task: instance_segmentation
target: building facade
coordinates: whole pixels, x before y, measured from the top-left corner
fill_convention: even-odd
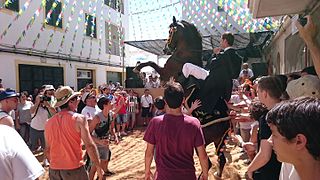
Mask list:
[[[124,40],[128,33],[128,25],[127,0],[18,0],[0,0],[0,77],[4,86],[16,89],[20,91],[26,90],[31,92],[35,88],[37,88],[44,84],[52,84],[56,87],[59,85],[68,85],[78,90],[82,88],[88,83],[92,83],[96,86],[111,81],[118,81],[122,83],[127,62],[125,55]]]
[[[298,32],[295,26],[294,21],[299,18],[299,14],[303,16],[307,14],[311,15],[314,22],[320,28],[320,2],[317,0],[309,0],[305,1],[293,0],[289,2],[284,1],[270,0],[249,0],[249,7],[254,17],[275,16],[282,15],[282,23],[278,31],[274,35],[270,42],[264,49],[265,58],[268,65],[269,74],[287,74],[295,72],[300,72],[304,68],[313,65],[312,58],[310,52],[308,48],[300,37]],[[320,34],[317,35],[317,40],[320,41]],[[290,16],[286,15],[290,14]]]

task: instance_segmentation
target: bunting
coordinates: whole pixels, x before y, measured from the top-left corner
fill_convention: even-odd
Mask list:
[[[69,2],[70,2],[69,0],[65,0],[61,11],[59,14],[58,18],[55,23],[55,24],[57,27],[60,23],[62,19],[62,16],[68,6]],[[56,29],[54,29],[51,33],[49,37],[49,40],[46,46],[46,50],[44,51],[47,51],[49,46],[53,41],[53,37],[56,31]]]
[[[40,30],[37,35],[35,39],[32,44],[32,48],[35,48],[37,42],[40,38],[41,31],[42,32],[43,32],[47,23],[48,23],[51,18],[51,15],[57,6],[59,2],[60,4],[61,2],[61,0],[55,0],[52,5],[47,15],[46,16],[45,20],[40,29]],[[46,7],[46,4],[45,5]]]
[[[72,23],[74,13],[77,5],[77,0],[74,0],[74,1],[71,8],[71,13],[66,24],[65,30],[63,34],[63,36],[61,40],[60,45],[58,49],[58,54],[60,54],[63,48],[63,47],[65,40],[66,34],[68,33],[70,26],[71,21]]]
[[[83,10],[85,2],[85,0],[83,0],[81,3],[80,11],[78,16],[76,25],[75,27],[73,36],[71,45],[69,53],[69,55],[70,57],[72,53],[75,45],[75,41],[76,37],[79,27],[79,24],[82,20],[84,11],[83,13]]]
[[[36,18],[39,17],[40,13],[45,6],[46,2],[46,0],[42,0],[41,4],[40,5],[33,14],[33,15],[30,20],[27,24],[26,28],[24,29],[22,33],[19,37],[15,44],[15,46],[18,46],[19,44],[23,39],[24,38],[26,37],[26,33],[29,29],[34,23]]]
[[[0,40],[2,40],[5,35],[6,35],[8,31],[11,27],[14,22],[26,11],[30,4],[33,0],[27,0],[19,11],[18,13],[13,20],[13,21],[10,22],[10,23],[4,31],[0,36]],[[9,0],[7,0],[5,3],[5,5],[8,4]]]

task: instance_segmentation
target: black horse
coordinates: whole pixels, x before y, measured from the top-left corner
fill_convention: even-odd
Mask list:
[[[175,17],[173,17],[173,22],[170,26],[169,35],[166,45],[164,49],[164,53],[169,55],[172,54],[165,64],[163,68],[158,66],[156,63],[152,62],[143,63],[139,64],[135,67],[134,72],[139,72],[144,66],[152,66],[160,75],[161,81],[168,81],[172,76],[178,81],[182,75],[182,68],[185,63],[191,63],[201,67],[203,67],[202,58],[202,37],[195,26],[185,21],[176,21]],[[217,93],[217,100],[214,102],[210,102],[201,105],[206,109],[210,108],[213,110],[209,112],[204,111],[200,108],[193,112],[193,116],[197,117],[201,122],[206,144],[206,146],[213,142],[216,147],[216,152],[219,158],[219,170],[216,175],[221,177],[222,171],[226,162],[226,159],[223,152],[224,145],[224,141],[230,128],[230,118],[227,113],[228,109],[225,102],[225,98],[221,95]],[[191,102],[201,97],[201,90],[195,86],[191,88],[184,86],[185,92],[186,92],[187,102],[190,106]],[[212,165],[209,159],[209,167],[213,166]],[[208,87],[200,87],[203,88],[210,88]]]

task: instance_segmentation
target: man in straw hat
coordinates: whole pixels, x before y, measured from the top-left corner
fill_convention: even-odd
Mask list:
[[[79,101],[78,97],[80,93],[74,91],[68,86],[63,86],[56,91],[55,95],[57,99],[56,107],[60,107],[61,111],[49,119],[45,127],[46,150],[45,151],[50,162],[49,174],[50,180],[61,179],[78,179],[76,180],[88,179],[88,175],[84,167],[82,146],[81,142],[83,141],[92,162],[96,165],[99,179],[102,179],[103,170],[101,169],[97,149],[93,141],[89,132],[88,123],[84,116],[75,112]]]

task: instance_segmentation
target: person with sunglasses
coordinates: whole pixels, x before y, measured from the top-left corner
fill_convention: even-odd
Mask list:
[[[86,150],[91,160],[97,168],[99,179],[102,179],[103,175],[103,171],[100,165],[100,159],[98,155],[97,149],[95,144],[91,137],[89,130],[88,122],[83,115],[76,113],[76,111],[80,98],[78,97],[80,93],[74,91],[68,86],[63,86],[56,91],[55,94],[57,101],[55,107],[58,107],[62,110],[48,120],[45,126],[45,133],[46,147],[45,152],[50,162],[49,173],[49,177],[51,180],[70,179],[85,180],[90,179],[84,167],[84,161],[83,159],[84,153],[82,149],[82,144],[84,144]]]

